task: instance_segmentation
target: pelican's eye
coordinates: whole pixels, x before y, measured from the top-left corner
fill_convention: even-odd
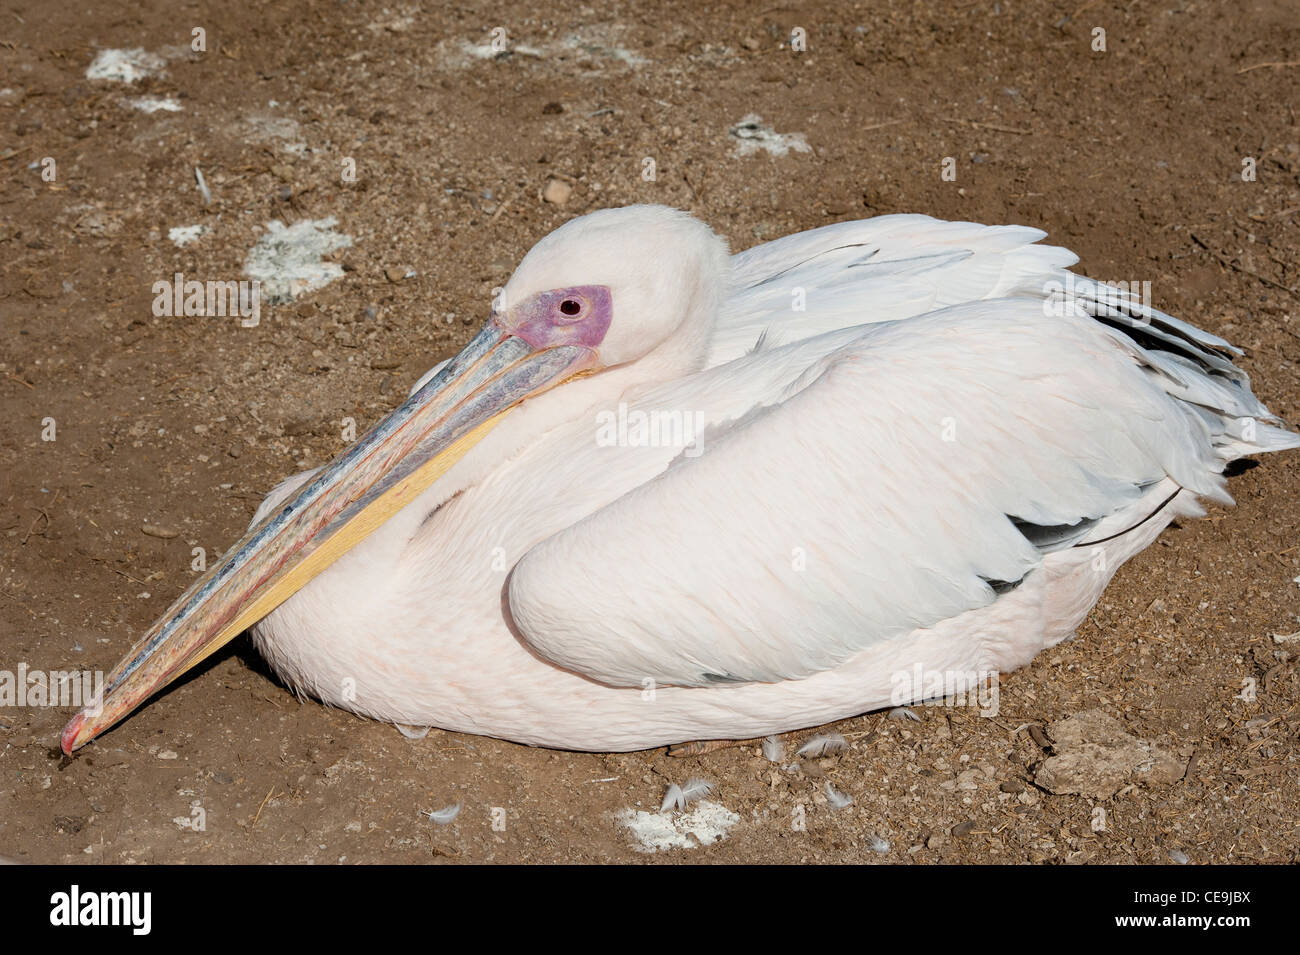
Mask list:
[[[562,345],[579,345],[593,349],[602,342],[612,315],[612,297],[606,286],[566,286],[536,293],[516,305],[510,306],[500,318],[494,319],[500,327],[527,342],[537,349],[558,347]]]

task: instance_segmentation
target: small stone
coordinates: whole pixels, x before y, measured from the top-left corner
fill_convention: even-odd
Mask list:
[[[173,760],[178,759],[178,755],[175,751],[169,750],[162,750],[157,754],[157,758],[164,760]]]
[[[227,452],[230,457],[235,458],[239,458],[242,453],[242,446],[237,443],[230,445]]]
[[[161,539],[171,539],[177,537],[179,533],[176,529],[166,525],[144,523],[141,527],[141,531],[145,534],[149,536]]]
[[[548,203],[559,206],[566,204],[572,196],[573,189],[570,184],[558,179],[550,179],[543,192],[543,200]]]
[[[555,115],[562,114],[564,109],[561,103],[554,101],[552,101],[545,104],[541,111],[543,115]]]
[[[946,837],[941,834],[937,833],[930,836],[926,843],[927,848],[934,850],[943,847],[946,843]]]
[[[977,824],[974,820],[968,820],[954,826],[952,830],[952,835],[958,838],[963,837],[969,834],[975,829]]]
[[[390,267],[385,269],[385,276],[392,284],[399,284],[406,278],[406,269],[395,267]]]
[[[746,37],[740,42],[743,48],[750,51],[757,51],[760,47],[760,43],[756,38],[750,37]]]

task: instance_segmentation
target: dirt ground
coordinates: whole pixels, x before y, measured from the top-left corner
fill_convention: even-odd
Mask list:
[[[486,316],[491,293],[533,243],[568,218],[600,207],[648,201],[680,206],[707,220],[737,248],[829,222],[895,212],[1040,227],[1081,255],[1084,273],[1108,280],[1150,281],[1155,304],[1241,345],[1257,393],[1281,417],[1300,422],[1300,21],[1290,0],[1118,2],[667,4],[333,2],[112,2],[86,6],[7,0],[0,19],[0,670],[107,669],[191,580],[192,548],[224,552],[276,480],[338,454],[342,417],[366,428],[395,405],[421,372],[462,345]],[[94,862],[1295,862],[1300,845],[1298,643],[1275,639],[1300,630],[1299,460],[1293,452],[1239,467],[1230,487],[1239,505],[1175,527],[1123,570],[1077,637],[1002,680],[995,719],[966,708],[916,707],[917,722],[870,714],[836,725],[849,750],[783,770],[751,745],[683,759],[658,751],[610,756],[554,752],[434,730],[424,739],[292,696],[270,673],[245,637],[70,761],[56,751],[69,708],[0,706],[0,855],[21,861]],[[354,244],[331,254],[343,277],[242,327],[237,319],[154,317],[152,283],[174,276],[234,279],[267,223],[332,217]],[[1161,779],[1125,779],[1114,794],[1053,794],[1040,765],[1061,747],[1062,720],[1099,710],[1176,768]],[[698,775],[717,784],[712,800],[739,816],[724,841],[640,855],[613,815],[627,808],[657,809],[667,785]],[[729,130],[750,113],[811,149],[740,156]],[[98,52],[142,48],[162,64],[134,83],[86,78]],[[129,105],[136,96],[171,98],[182,110],[146,112]],[[200,224],[207,232],[182,248],[168,239],[170,228]],[[514,53],[479,56],[501,26]],[[563,205],[542,199],[551,179],[573,187]],[[443,826],[424,814],[459,802],[461,814]],[[832,808],[826,782],[855,803]],[[956,159],[956,182],[941,178],[943,157]],[[806,51],[789,49],[793,28],[806,32]],[[193,27],[205,29],[206,51],[191,50]],[[356,182],[342,181],[344,158],[356,160]],[[643,157],[655,158],[656,181],[642,179]],[[207,205],[196,187],[196,165],[212,192]]]

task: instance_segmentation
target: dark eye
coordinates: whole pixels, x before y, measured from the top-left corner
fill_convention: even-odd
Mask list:
[[[577,316],[581,311],[582,307],[579,302],[571,299],[566,299],[560,303],[560,311],[567,316]]]

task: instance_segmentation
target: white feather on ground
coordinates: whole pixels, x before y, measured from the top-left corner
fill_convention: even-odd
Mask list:
[[[715,786],[712,782],[699,778],[690,778],[681,788],[676,784],[670,784],[662,803],[660,811],[674,810],[683,811],[689,803],[709,795],[714,791]]]
[[[828,780],[825,789],[826,795],[829,803],[834,809],[838,810],[846,808],[853,805],[854,801],[852,797],[836,790]]]
[[[762,744],[762,751],[764,758],[770,762],[779,763],[784,756],[785,748],[781,740],[775,734],[764,738]]]
[[[458,815],[461,809],[461,804],[457,803],[438,810],[428,811],[426,814],[429,820],[439,825],[446,825],[453,821]]]
[[[801,757],[805,756],[818,757],[846,751],[848,744],[844,736],[838,733],[818,734],[808,740],[799,747],[795,755]]]

